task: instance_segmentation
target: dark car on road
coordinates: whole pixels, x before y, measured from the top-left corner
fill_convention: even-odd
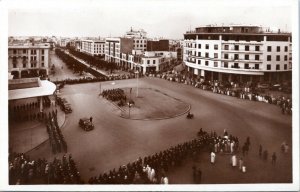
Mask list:
[[[93,124],[90,120],[89,118],[83,117],[85,118],[81,118],[79,121],[79,126],[86,131],[89,131],[94,129],[94,125]]]

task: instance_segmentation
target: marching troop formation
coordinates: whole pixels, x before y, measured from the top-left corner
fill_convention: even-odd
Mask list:
[[[119,88],[116,89],[112,89],[104,90],[103,89],[102,96],[108,100],[115,102],[118,102],[118,105],[121,106],[125,105],[126,101],[126,96],[124,92],[125,91]]]
[[[48,162],[47,160],[39,158],[38,160],[33,160],[28,156],[22,153],[13,153],[9,155],[9,184],[15,185],[24,184],[82,184],[83,182],[78,171],[76,164],[71,155],[67,158],[65,154],[61,160],[54,158],[53,162]]]
[[[54,154],[62,152],[67,152],[67,144],[61,131],[58,125],[57,118],[57,109],[55,113],[53,110],[51,114],[49,111],[49,115],[46,122],[47,131],[49,136],[50,144],[52,151]]]

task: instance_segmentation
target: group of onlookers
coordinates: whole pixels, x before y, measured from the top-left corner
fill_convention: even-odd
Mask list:
[[[39,158],[36,160],[31,159],[29,156],[22,153],[10,153],[9,156],[9,184],[13,185],[28,184],[81,184],[85,183],[81,179],[80,174],[78,171],[76,164],[71,155],[70,154],[68,158],[64,155],[61,160],[54,158],[53,162],[49,162],[43,158]]]
[[[114,169],[95,177],[91,177],[88,182],[90,184],[169,184],[170,182],[167,176],[170,171],[177,167],[182,165],[185,159],[190,158],[197,160],[199,153],[216,149],[215,144],[220,144],[226,141],[228,144],[232,141],[238,143],[238,138],[231,135],[227,135],[222,138],[217,136],[215,132],[210,134],[202,130],[202,127],[198,133],[198,138],[172,147],[166,150],[144,157],[143,159],[140,157],[135,161],[126,165],[121,166],[117,169]],[[195,169],[196,183],[200,183],[202,173],[200,169]],[[222,147],[216,150],[220,151],[219,152],[230,153],[230,147],[228,150]]]
[[[102,94],[102,96],[108,100],[115,102],[118,102],[118,105],[121,106],[125,105],[126,99],[127,99],[125,93],[123,89],[118,88],[116,89],[111,89],[103,90],[101,94]]]

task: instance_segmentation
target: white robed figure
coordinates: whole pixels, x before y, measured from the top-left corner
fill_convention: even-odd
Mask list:
[[[155,171],[152,167],[150,175],[150,181],[153,182],[155,178]]]
[[[236,155],[233,155],[231,158],[231,162],[233,167],[237,166],[237,160]]]
[[[210,157],[211,155],[211,163],[214,164],[215,162],[216,154],[213,152],[212,151]]]

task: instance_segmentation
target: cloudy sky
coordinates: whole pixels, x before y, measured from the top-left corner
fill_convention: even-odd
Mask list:
[[[40,3],[34,0],[24,1],[14,1],[8,10],[8,36],[43,35],[68,36],[72,37],[95,36],[107,37],[108,36],[121,36],[132,27],[135,29],[141,28],[147,31],[149,37],[159,37],[179,39],[183,37],[183,33],[200,25],[215,24],[221,25],[232,24],[245,24],[260,25],[270,27],[276,27],[290,31],[292,30],[292,10],[290,5],[281,1],[254,0],[250,1],[240,0],[212,0],[208,1],[184,0],[143,0],[139,1],[135,0],[104,0],[87,0],[83,1],[79,0],[72,1],[68,0],[60,1],[55,0],[50,2]]]

